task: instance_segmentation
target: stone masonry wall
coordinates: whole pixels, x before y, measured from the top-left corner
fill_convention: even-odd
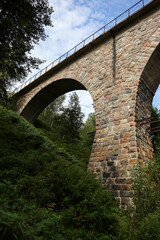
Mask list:
[[[151,109],[152,105],[153,95],[152,91],[150,91],[150,89],[144,81],[143,79],[140,79],[139,86],[139,90],[137,94],[137,104],[136,109],[137,107],[137,114],[136,119],[138,120],[137,123],[137,144],[139,155],[138,154],[138,159],[142,160],[144,162],[148,162],[146,161],[152,158],[153,158],[153,151],[152,144],[149,131],[147,130],[150,126],[150,122],[149,118],[151,117]]]
[[[92,50],[85,53],[77,58],[73,61],[54,73],[49,78],[25,94],[19,97],[17,104],[17,112],[23,115],[26,106],[34,108],[32,101],[32,97],[37,98],[35,107],[40,107],[42,100],[38,99],[38,93],[50,85],[54,92],[54,84],[57,80],[66,79],[64,80],[73,79],[79,82],[88,90],[92,97],[94,104],[96,119],[96,132],[91,155],[89,165],[89,169],[102,178],[102,184],[107,187],[110,191],[114,193],[122,207],[131,204],[130,191],[130,180],[132,168],[136,164],[138,159],[145,159],[148,153],[148,145],[144,141],[149,141],[145,135],[145,129],[139,129],[136,120],[150,116],[150,112],[152,100],[154,94],[149,88],[141,77],[143,71],[153,52],[160,42],[160,7],[153,11],[137,18],[134,22],[127,25],[122,29],[117,31],[113,29],[112,34],[108,35],[99,45],[93,45]],[[53,93],[52,99],[55,98]]]

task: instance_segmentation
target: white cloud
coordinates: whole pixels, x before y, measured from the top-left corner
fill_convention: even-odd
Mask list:
[[[94,112],[93,101],[91,96],[88,91],[83,90],[79,90],[77,91],[73,91],[66,94],[66,99],[64,103],[65,106],[67,106],[69,97],[70,95],[71,94],[75,92],[78,94],[79,99],[81,107],[82,112],[85,114],[84,118],[84,122],[88,117],[89,113]]]
[[[42,40],[38,46],[37,44],[31,54],[41,59],[46,60],[45,64],[42,64],[41,67],[42,68],[47,65],[60,56],[66,52],[85,38],[100,26],[99,22],[97,21],[90,20],[91,10],[89,7],[79,5],[75,4],[73,0],[55,0],[54,2],[50,0],[51,6],[53,3],[54,12],[52,16],[52,21],[54,26],[53,28],[47,27],[46,30],[47,35],[49,36],[44,43]]]
[[[79,97],[80,102],[82,111],[83,112],[85,113],[84,121],[86,120],[89,114],[89,113],[94,112],[93,103],[93,101],[91,95],[86,91],[77,91],[77,93]]]

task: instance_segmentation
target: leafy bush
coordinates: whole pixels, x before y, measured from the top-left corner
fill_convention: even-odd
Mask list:
[[[154,213],[150,213],[140,221],[136,230],[133,234],[133,238],[131,239],[140,240],[138,239],[145,240],[159,240],[160,238],[160,214],[159,210],[158,212],[155,211]]]
[[[131,220],[131,240],[137,240],[141,239],[148,240],[160,240],[160,158],[158,154],[154,159],[150,160],[148,164],[145,166],[141,163],[138,164],[136,170],[135,168],[133,179],[133,183],[132,187],[134,191],[133,197],[135,206],[135,211],[132,219]]]
[[[134,199],[134,203],[136,207],[136,215],[137,215],[141,218],[145,217],[148,213],[154,213],[155,210],[160,207],[160,160],[158,156],[154,159],[150,160],[148,164],[145,166],[142,165],[142,163],[139,163],[134,171],[133,182],[132,187],[134,191],[133,197]]]

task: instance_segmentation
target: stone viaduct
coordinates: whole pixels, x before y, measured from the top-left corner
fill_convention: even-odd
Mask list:
[[[160,0],[153,0],[144,7],[97,38],[52,68],[15,94],[15,111],[32,123],[46,106],[59,96],[69,91],[82,89],[89,91],[93,100],[96,118],[96,132],[88,168],[102,178],[102,184],[115,194],[121,206],[129,205],[131,203],[130,190],[130,182],[132,169],[138,161],[145,161],[152,156],[152,147],[149,134],[146,130],[149,124],[141,124],[139,120],[151,117],[151,109],[153,97],[160,83]]]

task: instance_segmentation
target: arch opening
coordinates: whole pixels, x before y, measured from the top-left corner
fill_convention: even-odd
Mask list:
[[[45,133],[55,144],[59,145],[63,148],[71,153],[71,155],[74,155],[78,162],[82,162],[83,167],[87,168],[92,149],[95,133],[95,124],[93,124],[93,129],[90,123],[86,126],[86,120],[90,120],[95,119],[93,104],[93,100],[90,94],[87,90],[82,84],[75,80],[69,79],[62,79],[54,82],[45,87],[36,94],[27,105],[24,109],[21,115],[27,119],[27,120],[35,125],[35,127],[40,128],[45,131]],[[67,117],[69,116],[65,110],[68,108],[70,110],[68,106],[68,98],[70,99],[70,96],[65,98],[67,100],[64,105],[63,98],[62,103],[60,106],[62,110],[57,112],[52,111],[55,103],[55,99],[57,103],[60,96],[62,99],[65,93],[69,93],[72,97],[75,92],[79,94],[79,98],[78,101],[81,108],[82,117],[84,112],[86,116],[82,119],[77,118],[79,122],[79,129],[75,130],[74,125]],[[90,100],[90,107],[89,111],[86,111],[87,106]],[[46,115],[45,114],[46,109],[48,111]],[[48,114],[51,114],[47,120]],[[89,115],[92,111],[93,115]]]
[[[36,120],[42,111],[53,101],[60,96],[68,92],[76,90],[87,90],[84,85],[83,85],[79,82],[77,80],[71,79],[60,79],[62,80],[58,80],[49,84],[45,87],[40,90],[29,102],[25,107],[21,113],[21,117],[22,116],[27,120],[32,123]]]
[[[137,136],[138,158],[142,160],[143,161],[147,161],[152,158],[154,153],[153,146],[153,142],[152,140],[153,136],[151,133],[151,127],[152,129],[151,120],[152,122],[151,112],[153,103],[156,104],[154,97],[155,95],[157,99],[157,96],[156,91],[159,92],[160,78],[160,44],[159,44],[154,51],[150,57],[143,71],[139,82],[137,94],[136,105],[136,113],[137,135]]]
[[[48,126],[56,137],[57,134],[57,138],[68,144],[68,142],[71,143],[81,142],[85,147],[85,143],[91,149],[95,133],[95,115],[93,105],[93,101],[88,91],[81,90],[77,91],[72,91],[68,94],[62,95],[52,102],[42,111],[37,120],[34,124],[37,127],[43,126],[43,122],[47,128]]]
[[[90,93],[89,93],[84,85],[76,80],[72,79],[61,79],[51,83],[43,88],[31,99],[23,110],[21,114],[25,119],[32,123],[37,127],[45,130],[45,135],[50,128],[48,137],[55,141],[56,143],[61,145],[65,144],[65,148],[70,147],[69,143],[73,145],[73,154],[74,156],[74,148],[76,149],[75,152],[79,152],[79,155],[77,155],[77,159],[82,158],[85,165],[87,167],[91,153],[94,139],[95,133],[96,128],[94,124],[94,130],[92,130],[93,135],[88,135],[88,125],[85,129],[85,122],[88,117],[93,117],[95,121],[95,119],[93,103],[93,99]],[[82,97],[79,97],[80,102],[80,106],[82,110],[82,115],[86,110],[85,106],[90,100],[90,111],[85,113],[86,115],[81,126],[78,132],[77,139],[74,135],[74,130],[72,133],[72,126],[69,133],[68,128],[66,132],[66,137],[62,132],[66,130],[64,125],[66,125],[65,120],[68,119],[64,117],[61,122],[61,115],[63,111],[56,116],[57,118],[52,117],[52,127],[47,122],[43,121],[45,117],[36,121],[42,112],[43,115],[43,110],[45,111],[48,107],[52,105],[52,102],[65,94],[77,93],[77,91],[81,92]],[[87,92],[89,96],[87,98],[85,103],[84,97],[86,98]],[[94,116],[88,116],[91,111]],[[47,128],[47,123],[49,128],[44,129],[46,125]],[[86,148],[88,143],[88,149]],[[77,150],[77,145],[78,147],[79,150]],[[63,109],[65,109],[65,105]],[[65,110],[64,113],[65,115]]]

